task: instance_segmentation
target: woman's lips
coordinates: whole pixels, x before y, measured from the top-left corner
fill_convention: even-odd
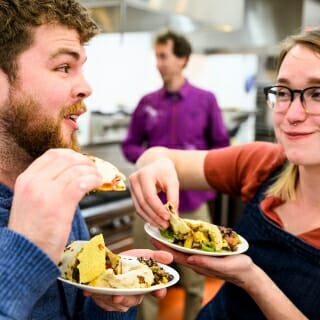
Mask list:
[[[302,139],[308,137],[313,133],[311,132],[301,132],[293,131],[295,132],[289,131],[284,131],[285,135],[290,139]]]

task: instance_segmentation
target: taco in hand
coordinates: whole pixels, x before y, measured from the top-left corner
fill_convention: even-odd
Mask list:
[[[102,175],[103,179],[103,183],[98,187],[91,191],[122,191],[126,190],[126,187],[125,182],[126,178],[124,174],[119,171],[118,168],[109,162],[94,156],[90,155],[87,156],[95,163],[95,164],[100,174]]]

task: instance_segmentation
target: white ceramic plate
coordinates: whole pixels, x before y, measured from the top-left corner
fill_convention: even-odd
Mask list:
[[[93,293],[101,294],[106,295],[135,295],[144,294],[163,288],[169,287],[175,284],[179,281],[179,275],[177,271],[169,266],[159,263],[157,264],[162,267],[165,271],[169,273],[173,276],[172,280],[165,284],[161,284],[149,287],[150,288],[113,288],[97,287],[81,284],[67,280],[61,277],[57,278],[61,281],[77,287],[80,289]],[[128,259],[126,260],[138,259],[134,257],[122,256],[121,255],[122,259]]]
[[[198,249],[194,249],[186,248],[171,242],[167,239],[163,237],[160,233],[159,229],[150,225],[151,224],[147,223],[143,226],[148,235],[162,243],[178,251],[186,253],[192,255],[200,255],[219,256],[223,256],[239,254],[244,252],[249,248],[249,244],[248,243],[243,237],[239,235],[241,242],[238,246],[238,247],[236,251],[231,251],[209,252]]]

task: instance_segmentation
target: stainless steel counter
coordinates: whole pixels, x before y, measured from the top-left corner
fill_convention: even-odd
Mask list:
[[[87,224],[91,236],[102,233],[104,237],[107,246],[114,252],[119,252],[133,248],[132,228],[132,224],[134,217],[134,207],[129,190],[125,191],[113,192],[96,192],[89,194],[82,199],[80,203],[81,212]]]

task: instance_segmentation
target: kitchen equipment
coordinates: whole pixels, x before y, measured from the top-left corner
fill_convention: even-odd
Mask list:
[[[111,251],[118,253],[133,248],[132,225],[134,217],[134,209],[129,191],[120,191],[118,192],[95,192],[84,197],[80,203],[81,212],[86,221],[91,236],[92,236],[102,233],[104,237],[106,245],[108,246]]]

